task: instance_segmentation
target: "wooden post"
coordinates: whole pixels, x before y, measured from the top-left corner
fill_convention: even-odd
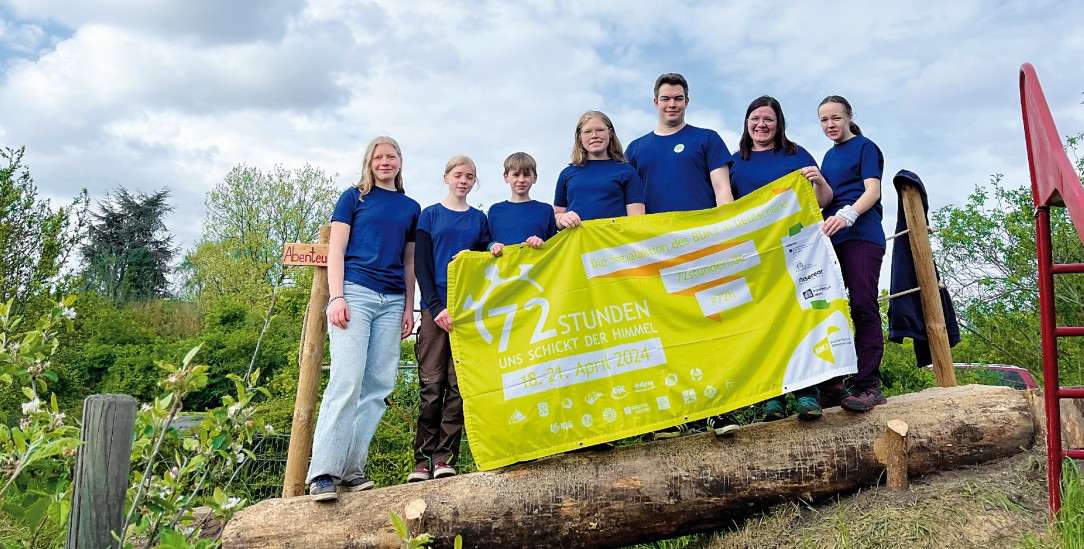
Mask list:
[[[934,366],[935,379],[938,386],[949,387],[957,385],[945,319],[936,272],[929,240],[929,232],[920,192],[915,184],[904,181],[899,184],[907,225],[910,232],[908,236],[920,291],[920,299],[924,316],[928,341]]]
[[[326,316],[324,310],[329,297],[327,268],[316,265],[302,335],[299,378],[284,480],[283,498],[304,495],[306,476],[312,449],[314,422],[327,328]],[[319,243],[325,245],[329,242],[330,226],[326,225],[320,228]]]
[[[79,448],[75,471],[67,542],[66,548],[111,547],[116,544],[110,532],[120,533],[124,518],[123,514],[129,479],[134,424],[137,406],[136,400],[130,395],[92,395],[84,400],[81,439],[85,444]]]
[[[887,487],[890,491],[907,491],[908,485],[907,440],[908,424],[901,420],[895,419],[887,421],[887,428],[885,432],[885,456],[884,463],[886,467]]]

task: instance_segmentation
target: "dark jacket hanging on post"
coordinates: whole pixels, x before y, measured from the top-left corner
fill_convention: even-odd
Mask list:
[[[902,343],[905,337],[913,338],[917,365],[924,366],[932,363],[919,292],[915,292],[890,299],[888,312],[889,330],[889,340],[896,343]],[[890,294],[894,294],[918,287],[918,283],[908,234],[894,238],[892,248]],[[960,342],[960,334],[957,318],[949,294],[943,287],[940,292],[950,347]],[[929,205],[926,190],[918,175],[907,170],[901,170],[892,178],[898,197],[903,197],[899,186],[904,183],[910,183],[916,185],[921,194],[924,213],[928,216]],[[895,233],[899,233],[907,229],[902,199],[898,203],[897,223]]]

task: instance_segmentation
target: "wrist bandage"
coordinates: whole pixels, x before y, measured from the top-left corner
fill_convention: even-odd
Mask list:
[[[842,219],[846,222],[847,227],[853,226],[859,215],[850,204],[842,208],[834,214]]]

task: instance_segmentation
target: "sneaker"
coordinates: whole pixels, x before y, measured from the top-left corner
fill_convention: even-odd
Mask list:
[[[871,410],[877,405],[884,404],[888,401],[879,388],[871,388],[862,390],[856,394],[849,396],[842,401],[841,407],[847,411],[863,413]]]
[[[434,467],[432,476],[434,479],[455,476],[457,472],[456,468],[443,462],[438,462]]]
[[[653,439],[656,440],[674,438],[684,436],[693,432],[691,424],[683,423],[660,430],[653,433]]]
[[[338,492],[352,492],[372,489],[375,483],[364,476],[358,476],[348,480],[342,481],[338,486]]]
[[[740,424],[735,416],[729,412],[723,414],[706,418],[705,423],[707,428],[714,431],[716,435],[722,435],[740,428]]]
[[[334,501],[338,498],[335,483],[331,477],[327,475],[319,475],[311,481],[309,491],[310,499],[314,501]]]
[[[423,465],[419,465],[407,476],[407,482],[410,483],[430,480],[431,476],[429,468]]]
[[[768,400],[765,406],[762,422],[770,422],[784,419],[787,417],[786,408],[786,400],[782,397],[779,397]]]
[[[828,408],[840,406],[843,400],[852,395],[851,394],[841,380],[837,380],[829,383],[822,384],[819,389],[819,403],[822,408]]]
[[[820,418],[823,412],[817,398],[810,396],[803,396],[796,399],[797,403],[797,413],[799,420],[815,420]]]

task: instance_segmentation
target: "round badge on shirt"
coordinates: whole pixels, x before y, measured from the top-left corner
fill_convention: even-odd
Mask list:
[[[678,143],[674,148],[674,152],[677,153],[681,153],[684,149],[685,148],[684,144],[683,144]]]

